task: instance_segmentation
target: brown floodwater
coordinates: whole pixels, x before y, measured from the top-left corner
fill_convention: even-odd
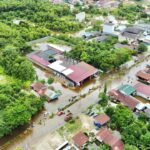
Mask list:
[[[135,96],[135,98],[136,98],[143,103],[150,103],[150,101],[143,98],[139,96]]]

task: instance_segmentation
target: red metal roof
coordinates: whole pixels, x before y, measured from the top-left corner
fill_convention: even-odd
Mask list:
[[[111,133],[113,132],[107,128],[103,128],[96,134],[96,138],[101,142],[103,142],[108,145],[113,149],[111,150],[123,150],[124,145],[120,138],[119,138]]]
[[[81,62],[75,65],[70,66],[69,68],[73,70],[74,72],[68,75],[67,77],[73,81],[77,83],[78,83],[82,81],[95,74],[98,70],[94,67],[84,62]]]
[[[110,119],[110,117],[103,113],[104,114],[101,114],[95,117],[95,120],[101,124],[102,125],[103,125],[109,121]]]
[[[150,81],[150,74],[143,71],[138,71],[140,72],[137,72],[136,76],[143,79],[147,81]]]
[[[124,104],[124,105],[129,107],[129,108],[133,110],[136,106],[139,102],[140,104],[140,101],[139,101],[135,98],[129,95],[125,95],[122,93],[118,91],[120,90],[116,90],[112,89],[114,90],[109,91],[109,96],[110,96]]]
[[[42,65],[47,66],[50,64],[49,62],[40,57],[36,55],[33,55],[29,57],[31,58],[31,59]]]
[[[75,145],[79,147],[83,146],[85,144],[89,141],[89,137],[84,134],[83,132],[79,132],[79,133],[75,135],[72,139],[73,139]]]
[[[31,88],[34,88],[32,89],[41,95],[42,93],[43,95],[46,90],[47,88],[48,87],[43,84],[39,82],[37,82],[32,84],[31,83]]]
[[[137,92],[141,93],[148,97],[150,97],[150,86],[147,85],[140,82],[139,82],[133,87],[135,88]]]

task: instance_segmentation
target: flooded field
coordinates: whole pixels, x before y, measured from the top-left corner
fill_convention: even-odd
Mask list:
[[[20,145],[21,146],[26,150],[28,149],[29,145],[33,144],[34,143],[41,138],[46,135],[60,126],[64,124],[63,116],[59,117],[57,116],[52,119],[46,118],[45,120],[43,115],[45,111],[52,113],[52,112],[56,113],[58,108],[64,106],[69,103],[69,99],[73,96],[76,96],[84,93],[88,93],[91,88],[95,86],[97,86],[102,87],[106,82],[107,84],[108,90],[113,88],[117,88],[119,85],[127,83],[134,85],[137,80],[136,76],[135,75],[139,70],[143,70],[147,64],[150,64],[150,58],[148,57],[143,62],[142,60],[145,56],[141,56],[141,60],[142,62],[134,66],[130,69],[128,69],[100,76],[100,79],[96,79],[88,80],[82,87],[78,88],[75,90],[69,89],[61,85],[56,76],[55,78],[56,78],[55,82],[51,85],[52,87],[53,85],[54,89],[62,91],[62,94],[58,100],[54,102],[49,103],[45,103],[45,109],[47,110],[42,111],[34,117],[33,122],[34,127],[33,128],[31,134],[30,132],[28,137],[28,135],[24,135],[24,132],[27,127],[22,127],[16,130],[12,133],[12,135],[6,137],[1,140],[0,141],[0,150],[4,149],[13,150],[16,146]],[[103,88],[99,88],[94,91],[94,92],[89,94],[84,100],[85,100],[89,101],[88,104],[89,106],[91,101],[96,100],[98,99],[98,95],[100,90]],[[43,79],[47,80],[49,76],[52,76],[52,74],[45,72],[40,69],[36,67],[35,70],[36,68],[37,75],[41,78],[39,79]],[[78,105],[74,104],[74,108],[73,113],[77,114],[79,111],[79,109],[83,109],[83,107]],[[15,141],[6,148],[3,148],[2,145],[3,145],[9,141],[13,140]],[[148,102],[146,100],[140,98],[140,100],[144,103]],[[19,138],[16,137],[19,135]],[[13,139],[17,138],[17,140]]]

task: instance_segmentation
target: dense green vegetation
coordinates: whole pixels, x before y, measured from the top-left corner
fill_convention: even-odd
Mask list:
[[[142,113],[138,118],[138,119],[134,117],[133,112],[126,107],[122,105],[117,105],[117,107],[116,108],[112,107],[108,107],[106,111],[107,114],[111,117],[110,128],[115,129],[120,131],[124,142],[125,144],[125,150],[135,149],[140,150],[146,150],[150,145],[150,120],[146,115]]]
[[[2,51],[2,52],[0,56],[1,57],[0,62],[1,66],[5,69],[5,73],[19,79],[23,81],[32,80],[35,78],[35,73],[31,63],[26,59],[25,58],[18,55],[18,53],[14,47],[8,46]]]
[[[4,137],[3,136],[8,134],[12,132],[11,131],[20,125],[24,125],[24,124],[29,122],[31,118],[31,116],[35,114],[36,112],[42,108],[44,102],[44,98],[39,98],[33,95],[22,90],[21,90],[22,88],[20,83],[15,83],[17,84],[5,85],[0,85],[0,137]]]
[[[138,47],[138,52],[140,53],[144,52],[148,50],[147,46],[145,44],[141,43]]]
[[[112,15],[113,13],[117,18],[122,19],[128,20],[128,21],[132,23],[137,20],[142,19],[148,19],[148,17],[146,13],[144,13],[144,7],[143,7],[139,5],[126,5],[120,4],[120,6],[116,9],[112,11]]]
[[[81,38],[76,38],[70,37],[66,35],[58,35],[57,38],[73,45],[72,51],[71,51],[65,55],[68,57],[70,57],[77,60],[82,60],[106,72],[114,69],[118,69],[120,65],[124,63],[129,60],[133,51],[125,48],[117,49],[114,48],[114,44],[117,43],[117,39],[113,37],[108,37],[108,39],[104,42],[100,43],[96,41],[88,42]]]
[[[40,38],[45,36],[50,35],[50,30],[56,31],[57,32],[61,31],[62,32],[72,32],[77,31],[82,28],[82,24],[79,23],[75,21],[75,14],[71,12],[69,7],[67,5],[61,6],[63,5],[57,5],[51,4],[48,0],[42,1],[44,0],[24,0],[20,1],[16,0],[3,0],[1,1],[0,2],[0,21],[1,19],[0,28],[0,47],[2,47],[9,43],[14,45],[18,47],[22,51],[28,52],[28,48],[25,42],[28,41]],[[19,20],[20,24],[18,25],[14,24],[12,20]]]

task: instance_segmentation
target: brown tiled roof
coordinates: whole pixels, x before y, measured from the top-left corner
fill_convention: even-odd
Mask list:
[[[124,104],[126,106],[133,110],[136,106],[139,102],[140,103],[137,99],[129,95],[125,95],[117,90],[112,89],[114,90],[109,91],[109,96],[110,96]]]
[[[113,149],[111,150],[123,150],[123,145],[124,145],[120,138],[119,138],[114,135],[113,135],[112,131],[107,128],[103,128],[96,134],[96,138],[101,142],[103,142],[108,145]]]
[[[83,132],[80,132],[78,133],[72,138],[74,142],[74,144],[78,147],[80,147],[87,143],[89,141],[89,137],[84,134]]]
[[[147,81],[150,81],[150,74],[143,71],[138,71],[140,72],[137,72],[136,76],[143,79]]]
[[[97,116],[96,115],[95,120],[101,124],[102,125],[103,125],[109,121],[110,119],[110,117],[105,114],[101,114]]]
[[[39,90],[44,90],[48,88],[43,84],[39,82],[35,82],[37,83],[33,83],[31,86],[33,89],[34,90],[37,92],[41,91]]]

